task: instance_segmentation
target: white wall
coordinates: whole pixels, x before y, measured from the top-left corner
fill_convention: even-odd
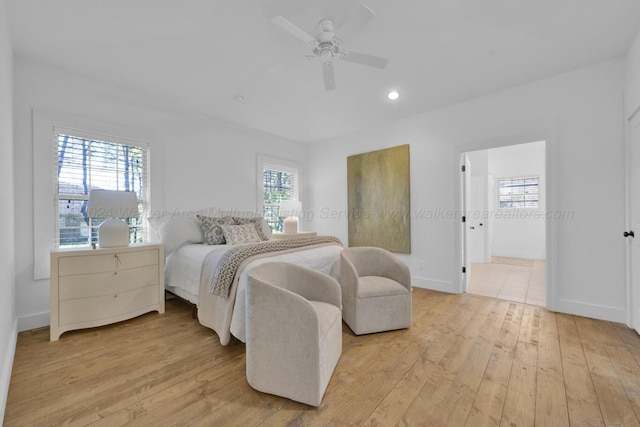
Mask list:
[[[489,191],[489,197],[494,200],[498,200],[498,179],[528,176],[537,176],[539,180],[539,208],[515,209],[501,209],[497,208],[492,213],[491,229],[492,237],[491,252],[493,256],[499,256],[532,259],[545,259],[546,242],[545,235],[545,218],[544,214],[546,209],[545,192],[545,152],[543,143],[525,144],[488,150],[488,173],[495,178],[494,184]]]
[[[13,86],[12,53],[10,44],[5,4],[5,0],[0,0],[0,184],[0,200],[3,200],[4,207],[0,211],[0,233],[2,240],[0,247],[0,396],[0,425],[4,418],[4,414],[17,336],[17,326],[15,310],[14,225],[13,150]]]
[[[640,107],[640,33],[639,33],[628,52],[626,60],[626,74],[625,101],[627,117]]]
[[[15,109],[14,113],[15,149],[16,228],[20,231],[20,238],[16,240],[16,275],[18,328],[22,330],[47,325],[49,320],[49,280],[33,280],[34,260],[34,243],[33,223],[39,213],[33,210],[33,181],[32,110],[44,111],[69,123],[75,122],[82,129],[97,127],[102,131],[119,136],[132,136],[150,143],[151,163],[151,207],[152,211],[214,207],[233,209],[252,210],[256,208],[256,157],[258,153],[264,153],[306,164],[306,149],[304,145],[247,129],[227,122],[179,110],[179,106],[165,108],[160,101],[62,70],[52,68],[21,58],[14,60],[15,90]],[[38,150],[49,149],[50,141],[34,141]]]
[[[623,111],[624,61],[614,60],[448,107],[427,112],[378,126],[372,129],[311,145],[309,155],[311,205],[316,214],[311,226],[322,233],[333,233],[347,241],[346,156],[401,144],[411,144],[412,255],[402,256],[411,268],[415,285],[455,292],[461,291],[459,250],[460,226],[454,215],[459,206],[459,152],[487,148],[487,141],[510,140],[523,135],[545,134],[551,149],[547,166],[552,169],[553,181],[548,184],[548,195],[555,198],[556,209],[575,213],[571,220],[556,220],[550,230],[555,236],[555,246],[548,255],[551,260],[551,309],[616,321],[626,321],[625,266],[624,240],[619,236],[624,226]],[[420,260],[425,262],[425,270],[418,269]]]

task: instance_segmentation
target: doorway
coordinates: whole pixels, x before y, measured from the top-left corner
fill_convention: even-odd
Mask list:
[[[462,153],[465,166],[463,185],[463,200],[465,220],[463,224],[463,256],[464,260],[466,292],[524,303],[546,306],[546,182],[546,141],[536,141]]]

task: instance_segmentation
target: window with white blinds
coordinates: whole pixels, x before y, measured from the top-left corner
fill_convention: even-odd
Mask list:
[[[111,137],[89,136],[63,129],[54,129],[55,149],[57,154],[54,169],[54,176],[55,246],[62,248],[88,245],[97,242],[97,229],[104,219],[88,218],[87,211],[89,192],[93,189],[98,189],[136,192],[140,214],[144,211],[147,204],[148,193],[147,180],[147,144],[122,140]],[[143,214],[138,218],[127,219],[130,229],[130,243],[144,242]]]
[[[262,180],[261,184],[263,197],[262,202],[263,214],[265,219],[273,231],[282,232],[284,227],[283,224],[284,218],[280,217],[279,210],[280,210],[279,203],[286,200],[298,200],[299,192],[299,172],[298,168],[286,165],[264,162],[261,167],[262,171]]]
[[[498,179],[499,208],[539,208],[539,177],[516,177],[518,178]]]

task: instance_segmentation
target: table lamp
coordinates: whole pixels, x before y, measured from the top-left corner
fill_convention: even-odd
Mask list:
[[[129,246],[129,225],[120,218],[138,218],[139,214],[137,197],[135,192],[127,191],[97,190],[91,190],[89,195],[88,214],[89,218],[108,218],[98,227],[98,243],[100,247],[105,248],[124,246]]]
[[[286,216],[284,223],[284,233],[289,234],[289,233],[294,234],[298,232],[298,219],[297,214],[302,210],[302,206],[301,201],[293,200],[280,201],[280,216]]]

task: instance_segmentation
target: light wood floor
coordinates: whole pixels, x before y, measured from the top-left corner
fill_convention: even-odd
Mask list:
[[[487,296],[530,304],[546,306],[546,264],[544,260],[523,259],[500,257],[493,257],[491,263],[471,263],[470,272],[471,276],[467,291],[474,294]]]
[[[245,346],[235,340],[227,347],[220,346],[215,334],[191,319],[191,308],[176,300],[168,300],[166,314],[151,313],[116,325],[63,334],[59,342],[48,342],[48,328],[19,334],[6,411],[5,426],[70,425],[197,425],[220,426],[346,425],[463,426],[501,425],[512,426],[553,425],[561,426],[640,425],[640,336],[623,325],[550,312],[541,307],[468,294],[452,295],[415,288],[412,329],[355,337],[347,328],[343,328],[343,352],[319,409],[252,390],[245,380]]]

